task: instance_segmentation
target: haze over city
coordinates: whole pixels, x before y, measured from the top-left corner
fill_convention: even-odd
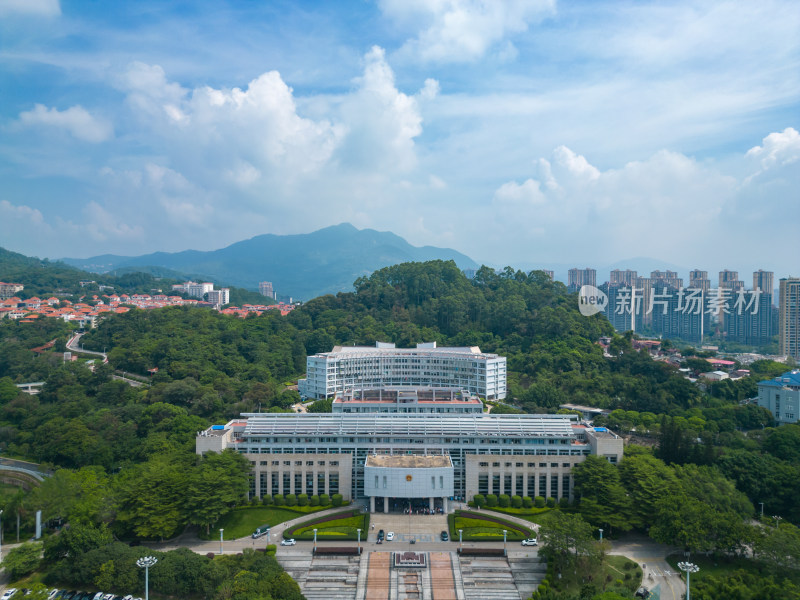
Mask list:
[[[342,222],[398,233],[414,244],[450,247],[490,264],[572,263],[599,267],[632,257],[648,256],[687,268],[773,269],[779,276],[794,274],[800,246],[790,214],[796,214],[800,166],[799,5],[793,2],[726,3],[584,2],[417,2],[165,3],[148,1],[112,4],[50,0],[0,1],[0,181],[0,241],[4,247],[31,255],[52,257],[218,248],[261,233],[302,233]]]

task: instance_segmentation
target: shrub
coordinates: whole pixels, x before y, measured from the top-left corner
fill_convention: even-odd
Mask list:
[[[274,495],[273,496],[273,501],[275,506],[282,506],[285,504],[285,500],[283,495],[281,494],[276,494]]]
[[[500,507],[505,508],[509,507],[510,505],[510,496],[506,494],[501,494],[498,498],[498,503]]]
[[[559,506],[562,508],[568,508],[569,506],[569,498],[567,497],[562,497],[559,501]]]
[[[320,499],[318,495],[313,495],[309,498],[309,502],[310,506],[319,506],[320,504]]]
[[[536,496],[534,500],[534,504],[536,508],[544,508],[546,503],[545,498],[541,496]]]
[[[627,571],[628,570],[629,570],[633,567],[633,563],[631,562],[627,562],[623,565],[623,569]]]
[[[331,498],[331,502],[333,506],[338,507],[342,505],[343,503],[343,496],[340,494],[333,494]]]
[[[277,548],[276,544],[271,544],[266,547],[266,553],[269,555],[275,555]]]
[[[527,496],[526,496],[522,498],[522,501],[524,508],[532,508],[534,504],[533,499]]]
[[[259,498],[254,496],[254,497],[249,500],[249,505],[252,506],[256,506],[260,504],[260,500]]]
[[[498,502],[498,496],[494,494],[490,494],[486,496],[486,505],[489,507],[493,507],[497,506]]]
[[[522,497],[518,495],[514,495],[511,499],[511,505],[515,508],[521,508],[523,503]]]
[[[214,552],[208,552],[207,554],[206,552],[206,557],[209,559],[213,559],[215,555]]]
[[[484,495],[480,494],[476,494],[473,498],[472,502],[475,506],[479,508],[485,505],[486,501],[486,499]]]
[[[298,506],[308,506],[309,503],[309,499],[307,494],[299,494],[297,497],[297,502]]]
[[[546,506],[550,508],[554,508],[556,505],[556,499],[552,497],[548,497],[546,502]]]
[[[326,506],[330,504],[330,499],[328,494],[320,494],[319,497],[320,506]]]
[[[264,496],[263,494],[261,501],[263,506],[269,506],[273,503],[273,499],[271,495],[269,494],[265,494]]]

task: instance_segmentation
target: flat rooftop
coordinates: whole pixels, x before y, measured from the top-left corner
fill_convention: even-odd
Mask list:
[[[572,415],[527,415],[509,414],[497,415],[472,413],[437,415],[433,419],[430,414],[414,413],[403,414],[387,413],[245,413],[246,424],[236,431],[245,437],[256,436],[296,436],[300,437],[335,436],[411,436],[415,437],[438,436],[450,437],[545,438],[560,438],[573,439],[577,436],[572,427],[576,417]]]
[[[371,455],[366,458],[365,467],[425,468],[434,468],[451,467],[452,464],[449,456],[445,455]]]

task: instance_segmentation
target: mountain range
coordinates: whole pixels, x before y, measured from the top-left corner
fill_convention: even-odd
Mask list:
[[[160,252],[135,257],[106,254],[84,259],[64,258],[65,263],[94,273],[144,271],[156,275],[160,273],[213,280],[221,284],[257,289],[260,281],[270,281],[279,296],[305,300],[325,294],[351,290],[354,280],[384,267],[408,261],[453,260],[462,269],[479,267],[470,257],[451,249],[430,246],[416,247],[394,233],[365,229],[360,230],[347,222],[306,234],[284,235],[264,234],[212,251],[188,250],[174,253]]]

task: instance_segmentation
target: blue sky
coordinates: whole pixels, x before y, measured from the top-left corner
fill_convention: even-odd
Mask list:
[[[633,256],[650,256],[689,267],[775,270],[779,276],[800,275],[800,242],[795,219],[800,200],[800,5],[796,1],[726,2],[601,2],[433,0],[381,0],[357,2],[99,2],[59,0],[0,0],[0,245],[26,254],[50,257],[216,248],[262,233],[299,233],[342,222],[396,232],[416,244],[447,245],[492,265],[608,264]]]

